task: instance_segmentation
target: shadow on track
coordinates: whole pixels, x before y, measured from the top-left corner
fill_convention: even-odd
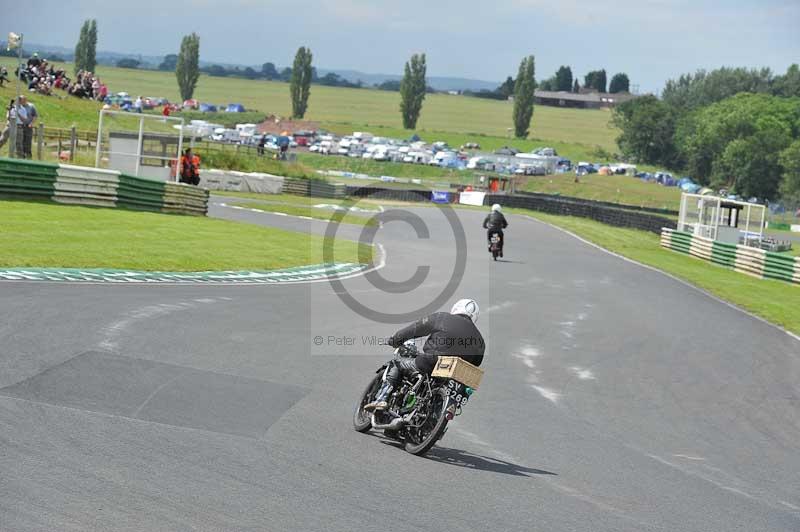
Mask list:
[[[479,455],[461,450],[434,446],[423,458],[445,464],[465,468],[517,476],[529,477],[533,475],[553,475],[557,477],[557,473],[539,469],[526,467],[496,458]],[[380,436],[381,443],[402,449],[404,444],[396,440]]]
[[[512,264],[527,264],[523,261],[518,261],[506,259],[498,258],[495,262],[509,263]]]
[[[557,475],[557,473],[539,469],[526,467],[496,458],[492,457],[487,457],[456,449],[439,447],[434,447],[425,457],[438,462],[466,468],[518,476],[523,476],[528,477],[534,475]]]

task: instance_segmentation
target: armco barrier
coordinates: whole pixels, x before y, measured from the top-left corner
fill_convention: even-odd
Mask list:
[[[660,234],[662,227],[676,228],[677,224],[671,220],[658,215],[630,211],[614,208],[601,204],[597,204],[584,200],[577,202],[556,196],[507,195],[487,194],[484,199],[484,205],[491,205],[496,203],[504,206],[528,209],[554,214],[589,218],[610,225],[638,229]]]
[[[664,228],[661,233],[661,245],[674,251],[689,254],[695,257],[724,266],[754,277],[780,280],[793,283],[800,284],[800,257],[795,257],[740,245],[726,244],[684,232],[677,231],[670,228]]]
[[[48,199],[59,203],[105,207],[113,207],[169,213],[203,215],[207,214],[208,198],[207,190],[183,184],[171,183],[129,176],[116,171],[74,166],[0,158],[0,197],[31,199]]]
[[[426,202],[431,201],[431,190],[425,190],[393,189],[377,187],[363,187],[347,185],[347,195],[355,197],[365,197],[373,199],[414,202]]]
[[[283,192],[289,194],[308,196],[309,190],[309,180],[305,179],[297,178],[285,178],[283,186]]]

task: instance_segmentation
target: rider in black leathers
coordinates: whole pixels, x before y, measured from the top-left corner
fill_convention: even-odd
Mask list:
[[[428,336],[422,352],[415,358],[401,358],[393,362],[387,375],[386,381],[377,395],[375,401],[364,406],[365,411],[382,410],[387,407],[387,398],[391,392],[400,382],[403,375],[412,376],[417,373],[431,374],[439,356],[458,356],[478,367],[482,363],[485,347],[484,339],[474,323],[477,319],[479,311],[476,301],[469,299],[462,299],[453,306],[450,313],[438,312],[421,319],[395,333],[388,341],[392,347],[399,347],[407,340]]]
[[[501,211],[501,206],[498,204],[494,204],[490,213],[486,217],[483,223],[483,227],[487,230],[487,240],[491,249],[491,238],[492,234],[499,234],[500,238],[500,257],[503,257],[504,234],[503,231],[508,225],[508,223]]]

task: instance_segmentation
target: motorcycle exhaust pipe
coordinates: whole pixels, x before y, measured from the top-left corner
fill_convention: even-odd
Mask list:
[[[389,430],[393,431],[401,429],[405,424],[405,420],[401,417],[397,417],[390,422],[386,424],[381,424],[376,421],[375,415],[373,412],[371,419],[372,428],[376,430]]]

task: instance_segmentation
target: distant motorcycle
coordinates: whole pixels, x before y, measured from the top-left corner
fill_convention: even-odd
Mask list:
[[[489,251],[495,261],[497,260],[498,256],[502,256],[503,246],[503,239],[499,232],[493,232],[490,237],[490,242]]]
[[[406,451],[415,455],[425,455],[446,432],[448,423],[456,416],[461,414],[462,409],[474,392],[473,388],[462,383],[453,378],[419,374],[414,377],[403,378],[402,382],[387,399],[388,406],[386,410],[369,413],[363,407],[374,400],[384,381],[391,365],[401,357],[416,357],[419,353],[414,343],[407,343],[395,350],[395,358],[381,366],[365,389],[356,406],[353,421],[355,430],[363,433],[371,429],[382,430],[388,436],[404,441]],[[438,367],[453,363],[454,357],[441,357],[433,373],[442,373]],[[482,374],[481,370],[466,363],[468,370]]]

